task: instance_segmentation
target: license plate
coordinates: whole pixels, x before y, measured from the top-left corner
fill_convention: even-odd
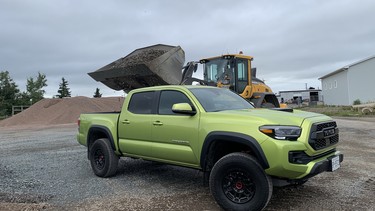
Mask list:
[[[331,163],[331,171],[334,171],[338,169],[339,167],[340,169],[340,160],[339,156],[335,156],[337,157],[332,158]]]

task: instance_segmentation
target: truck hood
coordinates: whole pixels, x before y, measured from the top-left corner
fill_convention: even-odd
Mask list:
[[[237,117],[235,118],[242,119],[251,119],[254,121],[260,121],[266,124],[278,125],[282,124],[283,125],[292,125],[301,126],[304,120],[310,118],[321,116],[325,116],[324,115],[316,113],[300,111],[298,110],[293,110],[293,112],[281,111],[274,110],[270,109],[257,108],[255,109],[232,110],[220,111],[216,113],[219,115]]]

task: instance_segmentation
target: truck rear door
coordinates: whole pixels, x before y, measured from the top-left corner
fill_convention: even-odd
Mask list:
[[[133,155],[144,156],[149,157],[151,153],[151,146],[150,142],[152,141],[151,126],[152,128],[151,119],[151,114],[153,111],[155,95],[154,91],[135,93],[131,96],[129,96],[129,100],[128,104],[124,103],[124,105],[128,105],[128,108],[123,108],[120,116],[118,125],[119,141],[119,145],[120,149],[123,153]]]

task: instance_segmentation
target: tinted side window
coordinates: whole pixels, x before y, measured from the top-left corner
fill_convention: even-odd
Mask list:
[[[136,93],[132,95],[128,108],[129,111],[136,114],[151,114],[152,108],[153,99],[154,95],[154,92],[143,92],[141,93]]]
[[[158,113],[166,115],[177,114],[173,112],[172,109],[173,104],[180,103],[187,103],[191,104],[189,99],[186,96],[186,95],[178,91],[162,91],[160,97],[159,108]]]

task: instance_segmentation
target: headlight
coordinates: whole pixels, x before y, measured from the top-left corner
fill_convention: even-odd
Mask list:
[[[297,140],[299,137],[301,133],[302,128],[295,126],[261,126],[259,129],[261,132],[275,139],[282,140]]]

